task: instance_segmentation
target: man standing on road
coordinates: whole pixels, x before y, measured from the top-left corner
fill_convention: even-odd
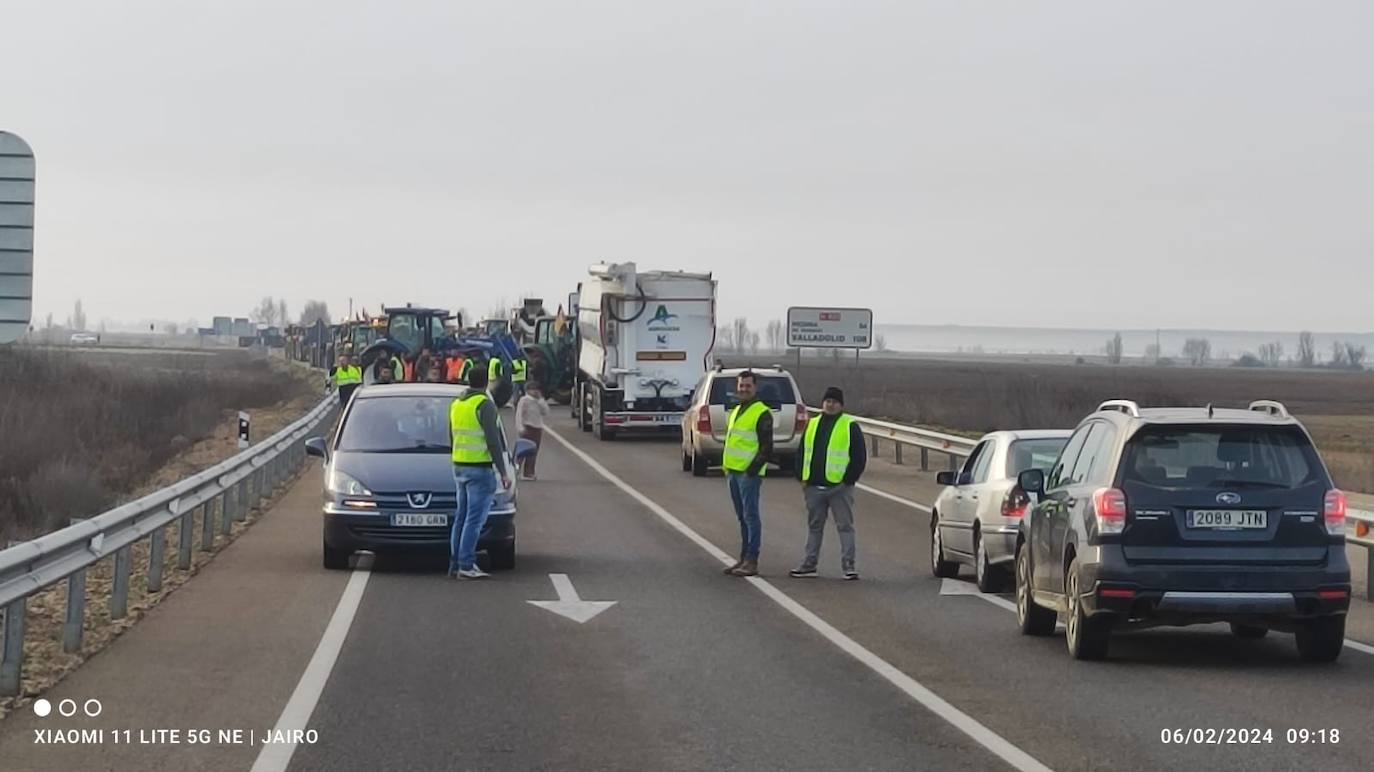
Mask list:
[[[341,354],[338,363],[331,372],[331,378],[338,394],[340,407],[346,406],[352,394],[362,382],[362,372],[360,368],[352,365],[350,356],[346,354]]]
[[[857,580],[859,576],[855,564],[855,538],[853,508],[853,489],[866,467],[866,451],[862,431],[849,415],[844,414],[843,393],[839,388],[829,387],[823,395],[822,413],[809,421],[803,437],[802,451],[797,458],[796,475],[803,485],[809,532],[802,563],[788,574],[799,579],[817,577],[817,566],[827,514],[832,515],[841,545],[841,566],[844,580]]]
[[[465,395],[451,403],[449,420],[452,439],[452,457],[457,496],[457,505],[451,530],[449,575],[471,579],[480,579],[489,576],[476,565],[476,547],[494,498],[498,475],[503,488],[509,487],[510,481],[505,465],[496,406],[486,393],[487,380],[485,370],[474,370],[470,375],[470,389]]]
[[[528,377],[528,361],[522,358],[512,360],[511,374],[513,387],[513,392],[514,396],[517,400],[526,393],[526,384]]]
[[[745,577],[757,575],[761,541],[760,493],[767,462],[773,453],[773,422],[770,408],[756,397],[756,375],[746,369],[738,375],[736,386],[737,405],[729,412],[722,465],[726,473],[731,500],[741,528],[741,549],[739,561],[723,571],[729,575]]]

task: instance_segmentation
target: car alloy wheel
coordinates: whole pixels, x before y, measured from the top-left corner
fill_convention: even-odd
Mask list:
[[[1024,553],[1024,549],[1016,555],[1016,567],[1017,577],[1015,589],[1018,623],[1025,627],[1029,615],[1029,562]]]
[[[986,584],[987,578],[987,570],[985,549],[980,534],[974,536],[976,540],[975,547],[975,571],[977,583],[980,588]]]
[[[1068,578],[1067,596],[1068,608],[1066,623],[1066,640],[1071,651],[1076,651],[1079,646],[1078,637],[1080,633],[1079,610],[1080,599],[1078,593],[1078,581],[1076,572],[1071,572]]]
[[[943,560],[943,555],[941,529],[937,520],[932,535],[932,565],[938,570]]]

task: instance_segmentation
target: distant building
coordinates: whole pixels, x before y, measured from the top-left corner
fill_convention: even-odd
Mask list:
[[[213,335],[218,335],[229,336],[234,334],[234,328],[233,321],[230,317],[224,316],[214,316],[212,322]]]
[[[232,331],[230,334],[241,337],[255,337],[257,332],[256,325],[247,318],[234,318]]]

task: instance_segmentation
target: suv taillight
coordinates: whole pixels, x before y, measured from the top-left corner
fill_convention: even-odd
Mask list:
[[[809,416],[805,404],[797,403],[796,410],[795,431],[804,431],[808,422]]]
[[[1333,489],[1327,492],[1324,501],[1324,515],[1327,532],[1331,535],[1341,535],[1345,533],[1345,523],[1347,512],[1347,498],[1343,491]]]
[[[1014,486],[1004,497],[1001,508],[1002,517],[1013,518],[1021,518],[1025,516],[1030,503],[1028,495],[1018,486]]]
[[[1094,512],[1099,534],[1120,534],[1124,529],[1126,520],[1127,508],[1125,494],[1121,490],[1113,488],[1102,488],[1093,493]]]
[[[697,431],[709,434],[711,430],[710,409],[708,405],[702,405],[699,409],[696,427]]]

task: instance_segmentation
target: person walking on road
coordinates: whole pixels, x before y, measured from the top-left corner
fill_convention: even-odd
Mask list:
[[[745,577],[757,575],[761,543],[760,497],[767,464],[773,452],[773,421],[770,408],[756,397],[757,381],[754,372],[746,370],[737,375],[736,389],[737,405],[729,412],[722,465],[726,473],[730,496],[741,529],[741,548],[739,561],[723,571],[729,575]]]
[[[825,391],[822,403],[822,413],[808,422],[802,441],[802,452],[797,456],[796,477],[802,482],[808,521],[808,535],[802,562],[788,574],[796,579],[817,577],[817,567],[827,515],[833,516],[841,547],[841,567],[844,580],[857,580],[859,576],[855,563],[855,538],[853,504],[853,491],[866,466],[866,450],[861,429],[844,410],[843,391],[832,386]]]
[[[451,403],[449,419],[452,436],[452,462],[457,494],[457,504],[451,530],[449,576],[480,580],[489,576],[476,565],[476,547],[495,495],[498,476],[503,489],[510,486],[509,474],[505,467],[503,446],[496,407],[486,392],[486,371],[475,370],[470,374],[471,388],[465,395]]]
[[[551,409],[543,398],[540,383],[529,383],[528,389],[516,404],[515,415],[516,427],[519,438],[530,440],[534,445],[534,449],[523,456],[520,480],[532,481],[536,479],[536,468],[537,455],[542,442],[543,427]]]
[[[341,354],[338,363],[329,374],[338,394],[340,407],[346,406],[352,394],[362,382],[362,369],[351,364],[351,357],[347,354]]]

